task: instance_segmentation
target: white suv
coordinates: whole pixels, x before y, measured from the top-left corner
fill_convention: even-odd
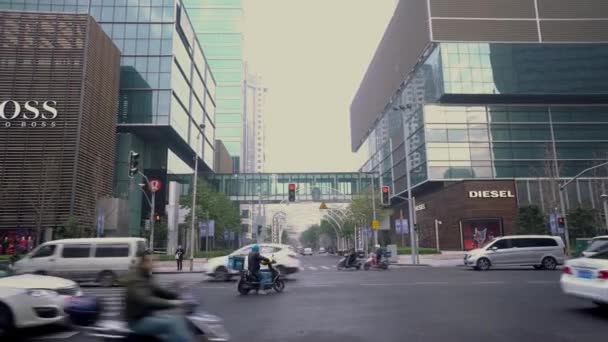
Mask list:
[[[300,270],[300,262],[297,257],[296,250],[292,247],[288,245],[265,243],[259,244],[260,252],[263,256],[273,258],[277,263],[273,266],[283,275],[294,274]],[[204,273],[218,280],[228,281],[233,276],[240,272],[230,268],[228,262],[230,256],[241,256],[245,257],[245,261],[244,268],[247,269],[247,257],[254,245],[252,244],[243,247],[227,256],[218,257],[209,259],[204,268]]]

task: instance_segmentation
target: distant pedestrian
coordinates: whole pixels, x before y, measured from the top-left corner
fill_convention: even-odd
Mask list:
[[[9,245],[10,245],[9,238],[8,236],[4,236],[3,240],[2,241],[2,248],[3,254],[10,254],[8,253]]]
[[[34,242],[31,235],[29,235],[27,241],[27,251],[29,252],[33,250]]]
[[[179,245],[176,251],[175,256],[177,264],[177,270],[180,271],[182,270],[183,266],[183,259],[185,251],[184,250],[181,245]]]

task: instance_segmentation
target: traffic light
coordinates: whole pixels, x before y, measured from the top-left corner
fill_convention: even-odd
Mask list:
[[[563,229],[565,228],[565,221],[564,217],[561,217],[561,216],[557,218],[558,228]]]
[[[289,183],[288,188],[288,198],[289,202],[295,202],[296,198],[296,184],[294,183]]]
[[[133,151],[130,151],[129,158],[129,177],[132,178],[138,173],[139,155],[140,154]]]
[[[390,190],[389,186],[382,186],[381,192],[382,192],[381,202],[383,206],[389,206],[390,204],[390,197],[389,199],[390,194]]]

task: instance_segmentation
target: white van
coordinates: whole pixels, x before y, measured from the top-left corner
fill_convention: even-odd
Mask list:
[[[137,262],[146,249],[146,240],[142,238],[86,238],[82,239],[67,239],[50,241],[41,245],[29,253],[15,264],[15,270],[18,274],[31,273],[56,276],[82,282],[95,281],[106,287],[112,286],[118,278],[126,274]]]
[[[536,269],[544,269],[553,270],[559,265],[563,265],[566,257],[566,251],[563,240],[559,236],[541,235],[516,235],[499,237],[489,242],[483,247],[469,251],[464,258],[464,265],[473,267],[478,270],[487,270],[491,267],[498,266],[532,266]]]

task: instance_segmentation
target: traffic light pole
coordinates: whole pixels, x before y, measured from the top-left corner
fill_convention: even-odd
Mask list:
[[[150,247],[153,254],[154,252],[154,236],[155,218],[154,220],[155,212],[155,199],[156,195],[155,191],[151,188],[150,184],[148,181],[148,186],[150,190],[151,194],[151,199],[150,208],[151,206],[150,215]]]
[[[375,190],[375,185],[374,178],[376,177],[372,177],[372,198],[373,216],[373,220],[376,221],[377,219],[376,207]],[[375,247],[378,243],[378,229],[374,229],[373,235],[374,243],[374,248],[377,248]]]

